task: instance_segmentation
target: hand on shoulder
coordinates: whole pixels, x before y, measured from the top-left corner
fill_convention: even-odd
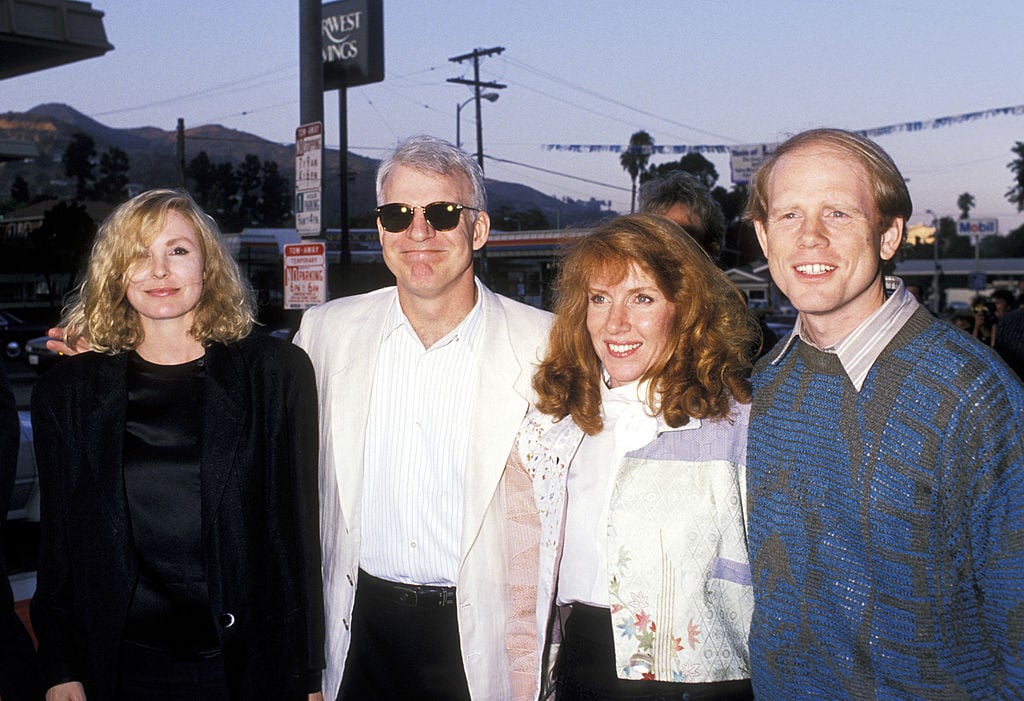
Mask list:
[[[63,355],[74,355],[79,353],[86,352],[90,350],[87,340],[82,337],[78,338],[74,348],[67,345],[64,340],[64,328],[59,326],[48,329],[47,336],[51,339],[46,342],[46,347],[50,350]]]

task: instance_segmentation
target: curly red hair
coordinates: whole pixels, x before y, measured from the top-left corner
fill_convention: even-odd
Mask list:
[[[675,315],[666,349],[645,372],[641,380],[650,380],[647,404],[661,414],[668,425],[678,427],[693,419],[727,418],[732,400],[749,403],[752,390],[748,379],[760,331],[739,290],[683,230],[665,218],[647,215],[628,215],[610,220],[570,247],[561,262],[556,288],[555,317],[547,353],[533,379],[538,409],[559,419],[569,416],[590,436],[602,430],[601,393],[602,369],[586,326],[590,282],[598,276],[617,283],[635,266],[651,277],[674,306]]]

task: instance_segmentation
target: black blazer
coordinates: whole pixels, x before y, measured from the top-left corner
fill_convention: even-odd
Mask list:
[[[234,699],[275,701],[301,698],[318,689],[323,660],[323,619],[317,493],[318,426],[314,374],[307,356],[295,346],[269,337],[253,336],[232,345],[213,344],[207,351],[201,463],[201,522],[212,616],[222,644],[228,685]],[[87,353],[64,360],[37,380],[31,405],[41,493],[41,541],[36,593],[30,606],[46,688],[65,681],[81,680],[90,699],[112,698],[117,685],[119,646],[138,567],[132,548],[121,458],[125,425],[127,356]]]

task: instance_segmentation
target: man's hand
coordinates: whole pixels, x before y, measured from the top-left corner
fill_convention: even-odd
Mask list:
[[[47,330],[47,336],[51,339],[46,342],[46,347],[50,350],[58,353],[62,355],[73,355],[90,350],[88,342],[83,337],[79,337],[74,348],[69,347],[64,340],[64,327],[54,327]]]

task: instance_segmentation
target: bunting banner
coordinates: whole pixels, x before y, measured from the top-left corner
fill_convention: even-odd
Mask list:
[[[629,152],[646,155],[668,154],[677,155],[690,153],[711,154],[726,154],[730,155],[731,177],[733,183],[747,183],[760,163],[770,155],[778,144],[718,145],[639,145],[635,146],[611,144],[546,144],[542,148],[551,151],[575,153],[624,153]],[[856,133],[872,138],[907,132],[917,132],[953,126],[995,117],[1024,115],[1024,104],[925,120],[914,121],[863,130],[856,130]]]

